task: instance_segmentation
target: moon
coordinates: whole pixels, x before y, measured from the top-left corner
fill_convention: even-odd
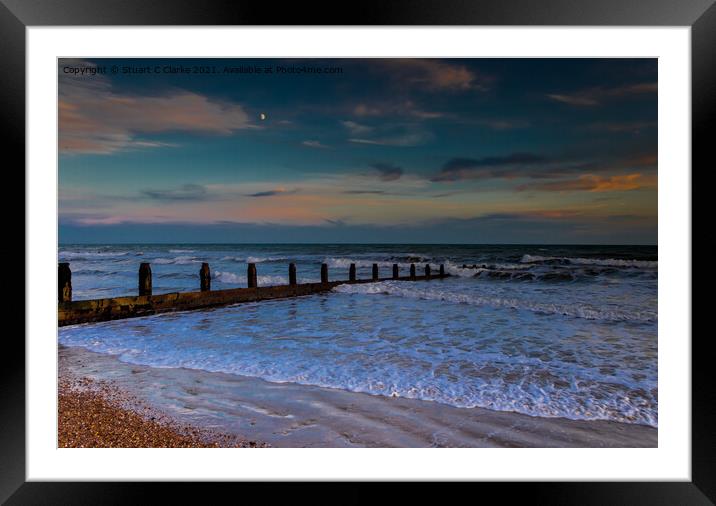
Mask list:
[[[259,118],[263,121],[267,119],[267,115],[264,113],[260,113]]]

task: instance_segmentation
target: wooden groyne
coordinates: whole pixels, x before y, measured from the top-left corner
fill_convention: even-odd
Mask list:
[[[357,284],[391,280],[414,281],[425,281],[441,279],[449,276],[441,264],[437,273],[432,273],[429,263],[424,266],[424,274],[418,275],[415,264],[411,264],[409,276],[400,276],[399,265],[393,264],[391,277],[380,277],[378,265],[373,263],[371,279],[357,279],[355,263],[350,265],[348,279],[330,281],[328,277],[328,267],[325,263],[321,265],[321,281],[316,283],[296,283],[296,267],[294,263],[289,264],[289,285],[259,287],[257,283],[257,271],[255,263],[249,263],[247,270],[247,287],[219,290],[211,290],[211,277],[210,268],[207,263],[203,263],[199,271],[199,291],[152,294],[152,275],[150,263],[140,263],[138,275],[138,291],[139,295],[76,301],[72,301],[71,269],[69,263],[60,263],[58,269],[58,326],[145,316],[160,313],[210,308],[240,303],[302,296],[326,292],[341,284]]]

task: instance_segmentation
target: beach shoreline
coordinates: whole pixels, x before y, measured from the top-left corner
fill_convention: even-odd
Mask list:
[[[255,446],[265,444],[276,447],[658,447],[658,430],[654,427],[600,420],[576,420],[541,417],[477,408],[459,408],[435,402],[399,397],[395,398],[292,383],[274,383],[255,378],[190,369],[149,367],[121,362],[118,357],[60,345],[58,349],[60,402],[71,400],[77,413],[89,409],[74,421],[85,423],[96,407],[95,398],[67,387],[78,383],[108,385],[124,399],[133,399],[127,406],[108,405],[112,409],[128,408],[130,419],[137,406],[145,407],[170,421],[169,425],[216,436],[195,441],[179,439],[188,430],[179,430],[173,439],[159,440],[161,444],[220,446]],[[160,431],[165,425],[153,428]]]
[[[268,446],[263,443],[243,439],[234,435],[224,434],[198,427],[182,424],[106,381],[97,381],[90,378],[63,374],[58,381],[58,423],[57,446],[61,448],[250,448]]]

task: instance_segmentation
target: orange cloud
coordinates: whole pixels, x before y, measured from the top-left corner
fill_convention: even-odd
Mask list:
[[[103,76],[95,76],[93,81],[62,75],[59,82],[59,148],[61,153],[83,153],[108,154],[124,149],[166,146],[166,144],[142,140],[138,135],[175,131],[204,132],[210,134],[227,135],[236,130],[253,127],[250,118],[241,105],[211,101],[206,96],[188,91],[178,90],[164,96],[120,95],[112,91],[111,84]]]
[[[433,91],[441,90],[450,91],[455,91],[472,89],[485,90],[492,79],[485,76],[478,75],[463,65],[428,59],[397,59],[395,60],[385,60],[385,65],[389,66],[394,76],[399,78],[405,83],[412,84]]]
[[[641,167],[646,166],[656,166],[658,163],[658,154],[648,154],[628,160],[627,163],[633,166],[637,166]]]
[[[644,176],[639,173],[625,175],[617,175],[609,177],[604,177],[593,175],[583,175],[574,180],[568,180],[534,184],[527,184],[517,187],[518,191],[532,190],[545,191],[587,191],[594,192],[625,191],[634,190],[646,187],[651,187],[656,185],[656,176]]]
[[[604,100],[612,98],[619,98],[637,94],[654,93],[658,92],[658,87],[657,83],[638,83],[634,84],[610,88],[604,88],[600,87],[583,90],[568,94],[547,94],[547,97],[555,101],[575,106],[596,106],[601,104]]]

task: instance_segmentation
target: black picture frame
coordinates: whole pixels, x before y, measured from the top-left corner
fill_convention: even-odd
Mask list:
[[[0,69],[0,91],[3,107],[1,118],[4,160],[25,161],[25,28],[32,26],[124,25],[545,25],[691,26],[692,112],[692,189],[705,192],[705,186],[693,186],[694,166],[705,172],[707,160],[712,161],[709,133],[716,122],[716,7],[713,0],[394,0],[364,0],[358,3],[282,2],[279,7],[268,1],[232,0],[0,0],[0,45],[3,65]],[[511,498],[518,494],[535,504],[716,504],[716,437],[714,381],[710,374],[713,358],[708,352],[709,331],[692,338],[692,482],[549,483],[483,484],[488,488],[509,488]],[[2,380],[0,394],[0,500],[12,504],[89,504],[123,502],[145,499],[147,484],[107,483],[51,483],[25,482],[25,343],[8,331],[3,339],[6,361],[0,369]],[[192,496],[184,484],[173,484],[161,488],[188,499]],[[363,489],[341,497],[358,502],[368,499],[371,493]],[[269,492],[265,487],[244,487],[242,494],[263,496]],[[692,242],[692,265],[706,265],[710,261],[695,250]],[[709,287],[713,273],[691,279]],[[692,227],[705,224],[706,218],[694,211]],[[694,298],[692,304],[706,304],[709,300]],[[670,336],[686,340],[692,336]]]

